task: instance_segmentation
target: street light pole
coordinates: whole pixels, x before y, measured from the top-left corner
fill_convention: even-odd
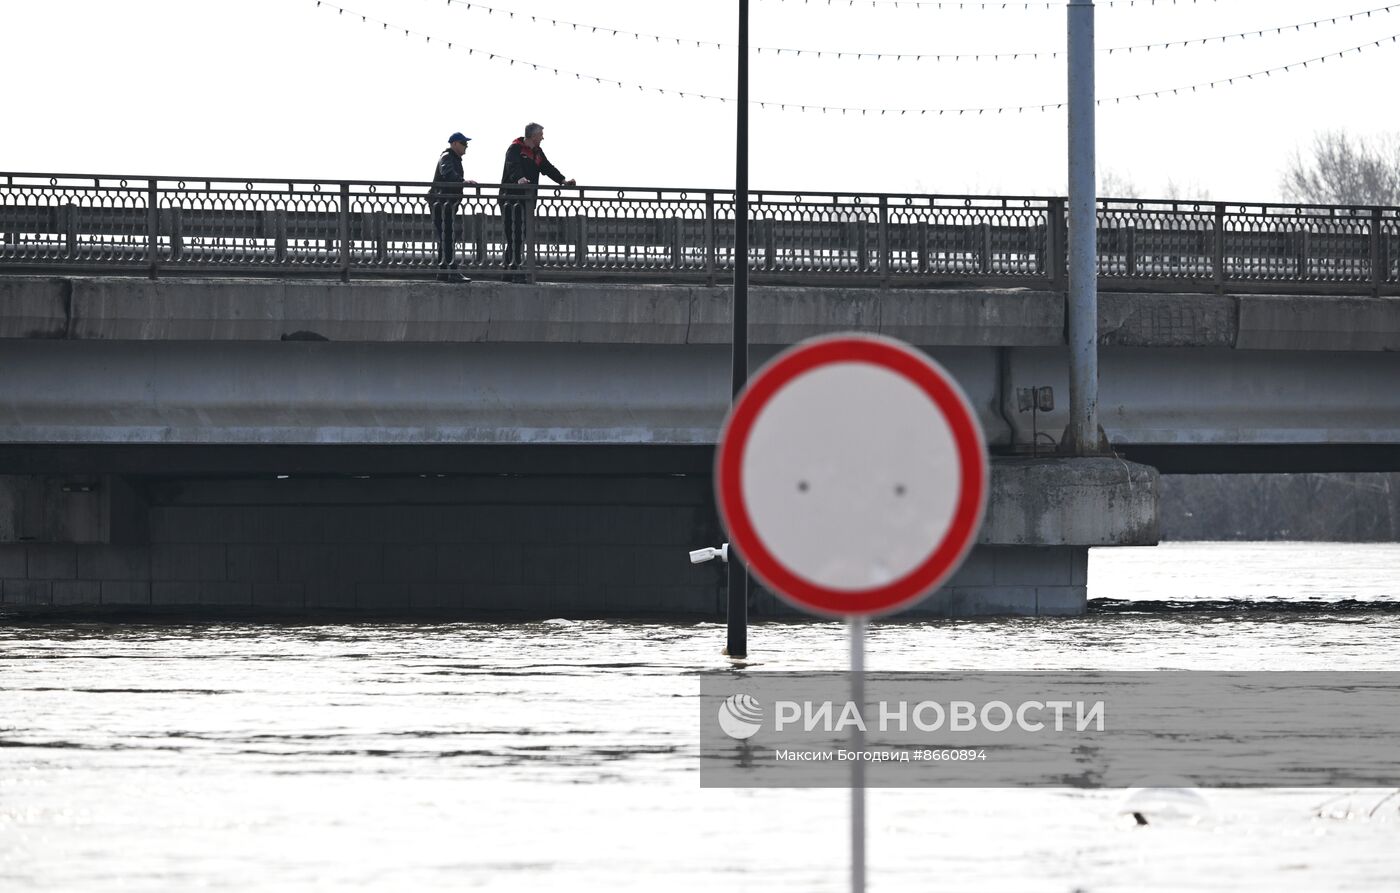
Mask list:
[[[1095,45],[1093,0],[1068,0],[1067,9],[1068,109],[1068,333],[1070,360],[1070,422],[1062,446],[1075,456],[1100,452],[1098,404],[1096,204],[1095,116],[1096,112],[1094,59]]]
[[[732,312],[732,399],[736,399],[746,382],[748,373],[748,220],[748,0],[739,0],[736,153],[734,284]],[[747,607],[749,584],[748,570],[737,554],[731,553],[728,563],[727,622],[727,641],[726,654],[732,658],[742,658],[747,656]]]

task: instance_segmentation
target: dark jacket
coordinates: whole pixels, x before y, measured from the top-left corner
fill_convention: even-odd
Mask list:
[[[522,137],[515,139],[507,149],[502,176],[501,202],[534,202],[535,192],[542,172],[561,185],[567,178],[550,163],[541,148],[529,149]],[[528,179],[531,186],[518,185],[521,177]]]
[[[445,185],[451,183],[464,184],[465,178],[461,157],[449,148],[443,151],[435,167],[432,179],[434,183],[428,194],[429,198],[436,201],[453,200],[460,200],[463,194],[464,186]]]

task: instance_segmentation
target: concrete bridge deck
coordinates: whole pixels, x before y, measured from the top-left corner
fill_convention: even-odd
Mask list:
[[[726,289],[695,286],[383,282],[10,277],[0,277],[0,368],[11,395],[0,407],[0,443],[11,449],[27,445],[595,445],[708,446],[714,441],[728,401],[729,296]],[[1249,458],[1275,469],[1395,468],[1400,427],[1400,300],[1359,296],[1110,294],[1100,295],[1101,422],[1115,448],[1174,470],[1233,470]],[[750,336],[755,365],[789,343],[827,331],[877,331],[924,347],[953,372],[975,403],[991,448],[1006,455],[1029,451],[1032,440],[1051,445],[1065,425],[1067,381],[1062,294],[1036,289],[899,290],[756,287],[751,295]],[[1016,388],[1054,387],[1058,408],[1034,417],[1017,409]]]

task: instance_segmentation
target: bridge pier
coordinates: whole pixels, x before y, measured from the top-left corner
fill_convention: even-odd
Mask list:
[[[902,612],[896,617],[911,620],[943,617],[962,618],[997,616],[1076,616],[1084,613],[1087,606],[1087,570],[1088,546],[1019,546],[979,545],[974,547],[957,573],[936,593]],[[804,616],[763,589],[755,597],[754,615],[793,617]]]
[[[21,610],[160,612],[216,616],[235,614],[460,616],[499,612],[525,617],[665,614],[722,618],[726,592],[722,567],[689,565],[687,551],[721,537],[702,455],[686,458],[675,471],[646,474],[544,473],[547,464],[488,474],[302,475],[235,478],[52,474],[0,476],[0,606]],[[1143,545],[1157,542],[1157,472],[1115,459],[1040,459],[994,461],[988,514],[978,545],[948,586],[910,611],[908,616],[1073,615],[1085,610],[1087,550],[1092,545]],[[751,595],[754,616],[782,616],[788,609],[760,590]]]
[[[1002,615],[1067,616],[1083,614],[1087,603],[1087,557],[1090,546],[1156,545],[1158,541],[1159,476],[1153,468],[1115,458],[1053,458],[993,460],[987,515],[976,545],[961,568],[940,590],[907,611],[904,617],[965,617]],[[792,613],[766,592],[758,605],[760,613]]]

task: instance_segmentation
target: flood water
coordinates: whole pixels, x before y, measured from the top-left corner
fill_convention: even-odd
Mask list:
[[[731,790],[698,788],[696,673],[727,667],[722,623],[551,620],[539,623],[126,625],[36,622],[0,617],[0,890],[668,890],[839,891],[847,887],[849,792],[841,790]],[[867,799],[871,891],[1394,890],[1400,880],[1400,796],[1389,790],[1208,790],[1144,828],[1125,815],[1125,791],[1027,790],[871,790]],[[1012,619],[875,624],[867,637],[867,668],[874,670],[1197,669],[1400,670],[1400,544],[1186,544],[1090,553],[1090,616],[1067,619]],[[834,622],[755,623],[750,633],[750,665],[730,672],[846,668],[847,630]]]

